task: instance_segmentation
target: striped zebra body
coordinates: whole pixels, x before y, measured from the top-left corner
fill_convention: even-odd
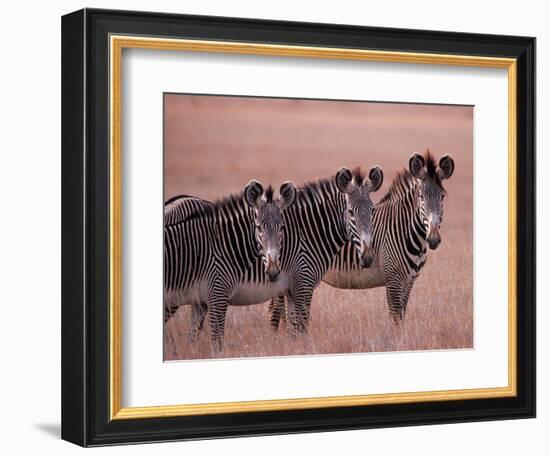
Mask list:
[[[199,210],[179,223],[165,225],[164,273],[165,289],[165,321],[169,318],[181,303],[189,302],[208,306],[211,312],[224,312],[224,304],[232,293],[233,288],[250,264],[255,261],[259,254],[254,241],[253,224],[249,209],[242,205],[234,198],[217,207],[212,206],[203,211]],[[240,243],[230,235],[234,225],[239,225],[242,232],[242,238]],[[228,251],[229,247],[240,250],[240,256]],[[212,328],[219,333],[221,328]],[[214,320],[212,326],[217,326]]]
[[[441,181],[450,178],[454,170],[454,162],[450,156],[443,156],[438,167],[428,151],[424,157],[417,154],[410,158],[409,171],[404,170],[398,174],[388,192],[373,209],[372,224],[374,260],[369,268],[363,268],[353,244],[348,241],[339,252],[322,280],[335,288],[348,289],[366,289],[385,286],[387,302],[390,316],[397,324],[403,320],[412,288],[426,262],[428,249],[436,249],[440,242],[439,230],[442,220],[444,191]],[[270,302],[271,326],[276,330],[285,313],[284,297],[280,296]]]
[[[233,195],[213,204],[196,198],[182,197],[165,205],[164,281],[165,295],[165,322],[169,319],[181,304],[193,304],[197,319],[208,308],[212,339],[220,349],[225,325],[225,313],[236,286],[243,278],[247,270],[258,260],[264,264],[266,273],[271,275],[274,270],[278,270],[278,246],[274,240],[282,236],[282,203],[273,201],[271,188],[266,193],[258,182],[250,183],[243,195]]]
[[[281,254],[281,274],[274,283],[269,280],[263,267],[261,260],[257,260],[244,271],[242,278],[234,287],[229,303],[237,306],[259,304],[267,301],[276,296],[283,295],[287,297],[289,304],[289,314],[293,315],[289,329],[301,332],[307,330],[304,315],[309,312],[309,306],[313,292],[340,249],[348,239],[345,220],[346,208],[345,199],[330,179],[309,184],[304,188],[298,190],[293,207],[286,210],[284,214],[283,243]],[[194,301],[194,309],[192,317],[192,336],[196,335],[202,326],[208,308]],[[316,223],[316,230],[311,230],[311,223]]]
[[[264,303],[279,295],[284,296],[288,291],[290,279],[287,273],[283,269],[276,281],[271,281],[266,274],[262,259],[258,259],[247,269],[242,278],[235,286],[232,294],[228,300],[229,305],[236,306],[244,306]],[[189,336],[189,340],[194,340],[202,329],[204,321],[208,311],[208,307],[196,302],[197,301],[187,302],[192,304],[191,329]]]
[[[187,195],[179,195],[166,201],[164,207],[164,224],[165,228],[164,269],[165,288],[164,305],[164,322],[168,321],[177,310],[181,303],[200,303],[205,301],[205,286],[206,282],[200,283],[195,283],[194,286],[186,286],[183,282],[178,286],[178,280],[175,276],[173,279],[166,277],[178,268],[173,263],[179,261],[178,253],[183,253],[183,248],[181,245],[184,239],[176,237],[182,231],[182,227],[177,225],[187,223],[196,225],[198,220],[189,220],[195,213],[202,214],[206,214],[207,207],[213,207],[211,202],[198,198]],[[170,254],[170,250],[166,244],[173,236],[175,239],[174,254]],[[197,246],[203,245],[199,241]],[[167,285],[172,281],[172,286]]]
[[[261,261],[256,261],[245,273],[242,279],[236,287],[233,295],[230,300],[230,305],[241,306],[264,303],[273,297],[281,294],[285,294],[289,286],[289,277],[283,268],[276,281],[269,280]]]
[[[367,178],[359,168],[352,173],[345,169],[339,171],[335,178],[322,180],[308,184],[298,190],[295,204],[285,212],[284,242],[282,250],[281,275],[277,285],[266,290],[265,281],[261,276],[261,270],[255,269],[250,270],[250,280],[246,283],[240,284],[238,289],[245,289],[235,300],[235,306],[242,302],[255,303],[265,302],[269,298],[282,299],[286,296],[289,306],[288,312],[289,324],[286,330],[303,332],[307,330],[312,297],[315,289],[331,266],[342,247],[349,241],[355,250],[359,262],[369,262],[371,251],[370,240],[372,236],[371,227],[372,202],[369,193],[378,190],[382,183],[384,175],[379,167],[374,167]],[[274,309],[271,303],[270,310]]]
[[[299,190],[295,205],[285,213],[285,224],[282,269],[285,274],[283,278],[286,282],[284,294],[287,298],[289,305],[290,330],[301,332],[307,331],[309,309],[314,291],[340,249],[348,239],[348,233],[346,223],[346,214],[347,208],[344,195],[340,192],[333,179],[328,179],[309,184]]]
[[[369,245],[364,245],[364,238],[371,238],[370,225],[372,208],[369,193],[378,189],[382,182],[383,176],[379,168],[373,168],[368,179],[358,170],[353,174],[348,170],[340,171],[335,178],[322,180],[308,184],[297,191],[294,204],[284,211],[284,223],[280,265],[281,271],[276,281],[269,280],[259,261],[249,267],[240,282],[235,286],[234,293],[228,302],[232,305],[246,305],[263,303],[276,296],[286,296],[289,303],[289,318],[291,325],[286,327],[291,333],[307,331],[309,311],[313,293],[344,244],[353,236],[358,258],[367,257],[371,254]],[[205,308],[195,307],[192,325],[194,335],[202,326]],[[357,221],[358,216],[365,216],[366,220]]]
[[[382,201],[373,209],[373,249],[375,253],[375,259],[372,266],[367,269],[361,268],[352,245],[348,243],[344,246],[323,279],[328,284],[336,288],[349,289],[366,289],[386,286],[387,298],[390,314],[394,320],[402,320],[405,313],[409,295],[416,280],[426,262],[428,246],[426,238],[428,229],[424,226],[422,208],[414,202],[418,199],[419,184],[411,174],[402,174],[399,179],[403,186],[399,195]]]
[[[288,276],[283,272],[276,281],[270,281],[265,271],[264,263],[261,257],[257,257],[243,273],[241,280],[236,284],[228,298],[229,305],[241,306],[266,302],[274,296],[284,293],[288,287]],[[188,336],[190,340],[195,339],[203,326],[205,317],[208,309],[204,295],[207,288],[206,284],[202,283],[193,288],[186,288],[176,291],[168,291],[165,301],[165,322],[169,319],[181,305],[192,305],[192,316],[191,331]],[[184,221],[198,211],[204,211],[207,207],[212,207],[213,203],[206,200],[188,195],[180,195],[165,202],[165,215],[164,220],[165,226],[173,225]]]

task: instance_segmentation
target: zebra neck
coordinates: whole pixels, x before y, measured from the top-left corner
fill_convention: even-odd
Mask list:
[[[218,245],[219,257],[229,265],[238,267],[242,271],[246,270],[260,255],[255,238],[255,225],[252,210],[247,207],[243,204],[230,207],[218,207],[216,213],[216,237]]]
[[[425,246],[428,231],[425,225],[426,218],[424,213],[422,210],[418,194],[419,186],[415,185],[413,190],[410,195],[410,203],[414,210],[413,223],[414,231],[417,235],[418,240],[421,241],[423,246]]]
[[[421,209],[417,209],[414,214],[414,219],[413,224],[415,228],[415,231],[420,239],[425,242],[427,238],[427,234],[428,232],[424,223],[425,217],[420,210]]]
[[[396,233],[399,239],[406,244],[407,249],[411,255],[418,256],[425,248],[426,244],[427,230],[424,224],[424,216],[418,201],[417,186],[414,181],[408,180],[409,187],[403,187],[398,196],[395,191],[392,198],[384,200],[375,206],[373,214],[374,227],[373,232],[373,246],[376,253],[378,253],[386,238],[385,233],[389,232]]]
[[[409,216],[409,224],[408,222],[409,229],[404,232],[407,245],[407,249],[412,256],[420,257],[426,251],[426,246],[427,230],[424,223],[425,217],[420,206],[416,187],[408,196],[406,204],[409,209],[405,211]]]
[[[334,183],[328,180],[322,180],[299,190],[297,201],[291,209],[286,211],[289,222],[284,226],[291,226],[295,233],[289,233],[289,237],[298,236],[305,247],[316,252],[320,252],[326,261],[331,261],[348,239],[345,219],[346,213],[346,204],[344,196],[338,191]]]

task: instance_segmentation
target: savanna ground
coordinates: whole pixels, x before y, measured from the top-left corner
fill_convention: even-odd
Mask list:
[[[214,200],[232,192],[240,192],[252,178],[279,187],[283,181],[292,180],[299,185],[305,181],[333,175],[341,166],[369,168],[377,164],[382,167],[385,177],[383,187],[372,196],[375,203],[385,194],[398,169],[408,166],[409,155],[429,148],[437,159],[448,152],[454,157],[456,167],[453,177],[444,183],[448,193],[441,232],[443,242],[436,251],[430,251],[427,262],[411,293],[404,326],[397,330],[389,319],[384,288],[365,290],[339,290],[322,283],[315,292],[312,303],[309,335],[296,339],[288,337],[283,326],[276,334],[269,326],[268,303],[228,309],[223,352],[212,351],[207,320],[199,339],[191,343],[186,340],[190,322],[190,306],[182,306],[165,327],[164,355],[166,360],[394,351],[469,348],[473,346],[473,261],[472,257],[473,207],[473,107],[377,103],[165,95],[165,199],[181,193]]]

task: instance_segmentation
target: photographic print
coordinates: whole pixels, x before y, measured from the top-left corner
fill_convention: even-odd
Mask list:
[[[473,348],[473,106],[466,106],[204,95],[168,93],[164,95],[164,360],[332,354]]]

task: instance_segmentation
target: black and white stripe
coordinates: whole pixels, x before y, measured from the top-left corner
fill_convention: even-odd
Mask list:
[[[284,206],[293,202],[292,183],[285,184],[290,193],[290,200],[274,201],[271,187],[264,192],[263,188],[258,182],[252,181],[241,195],[233,195],[213,203],[186,196],[171,200],[165,206],[164,278],[165,298],[165,322],[169,319],[181,304],[195,304],[200,315],[201,310],[208,309],[212,338],[217,347],[221,348],[225,323],[225,315],[230,298],[234,293],[235,287],[242,279],[245,273],[259,258],[268,257],[269,261],[264,261],[266,274],[273,276],[273,270],[279,270],[278,262]]]
[[[385,286],[390,317],[397,323],[403,320],[412,287],[426,261],[428,248],[436,249],[441,241],[439,231],[443,214],[443,199],[446,193],[442,185],[442,180],[450,178],[454,170],[454,160],[449,156],[443,156],[437,165],[428,151],[423,158],[418,153],[411,157],[408,170],[398,174],[388,192],[373,209],[373,239],[372,246],[375,258],[371,267],[364,269],[352,243],[348,242],[340,251],[323,280],[333,287],[347,289],[364,289]],[[271,324],[276,329],[284,312],[284,301],[278,299],[271,302]]]
[[[372,204],[370,193],[377,190],[382,183],[383,175],[379,167],[374,167],[367,178],[359,169],[352,171],[342,168],[335,177],[321,180],[307,184],[298,190],[294,204],[283,212],[284,218],[283,238],[280,260],[280,274],[276,281],[270,280],[265,270],[258,261],[246,271],[241,282],[235,287],[234,294],[230,299],[230,305],[245,305],[261,303],[278,296],[287,296],[289,303],[289,330],[303,332],[307,330],[310,306],[313,293],[343,245],[351,239],[356,249],[356,255],[368,263],[373,256],[370,244]],[[202,325],[201,311],[208,310],[196,306],[193,315],[193,333],[197,333]]]

